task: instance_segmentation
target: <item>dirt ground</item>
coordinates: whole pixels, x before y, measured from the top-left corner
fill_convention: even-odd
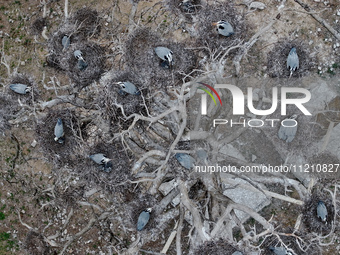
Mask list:
[[[105,184],[106,177],[100,174],[84,178],[82,174],[87,164],[76,154],[69,165],[61,160],[62,152],[47,152],[36,129],[48,113],[47,109],[33,111],[27,120],[16,122],[14,118],[0,129],[3,134],[0,138],[0,254],[121,254],[142,235],[135,230],[138,213],[144,208],[163,199],[162,195],[151,196],[148,192],[149,184],[132,184],[127,181],[136,156],[126,153],[126,174],[121,178],[129,184],[113,187]],[[280,74],[282,62],[276,63],[273,56],[285,46],[296,44],[301,57],[305,62],[300,64],[300,71],[294,73],[292,79],[304,78],[300,85],[309,89],[310,80],[316,83],[326,80],[335,94],[340,94],[340,41],[295,1],[262,0],[266,6],[264,10],[250,9],[247,0],[230,1],[242,19],[244,31],[235,33],[240,42],[247,41],[257,32],[275,20],[274,24],[258,39],[241,61],[241,70],[237,75],[231,57],[224,62],[223,75],[225,82],[246,79],[256,87],[264,87],[258,81],[279,78],[287,79],[285,61]],[[8,113],[21,103],[7,87],[16,73],[24,74],[34,80],[39,102],[48,102],[60,95],[70,95],[74,88],[63,90],[53,89],[52,77],[57,77],[60,86],[75,84],[77,79],[64,70],[52,67],[48,61],[51,43],[41,35],[45,23],[49,40],[64,22],[64,0],[49,1],[45,6],[46,17],[42,21],[44,10],[43,2],[23,0],[1,0],[0,5],[0,46],[1,50],[0,81],[1,96],[11,95],[9,106],[1,101],[2,107]],[[120,43],[129,40],[133,31],[139,26],[149,27],[163,37],[158,41],[165,45],[170,39],[175,47],[186,48],[186,43],[194,52],[203,47],[197,39],[190,34],[200,30],[200,21],[190,19],[180,15],[173,7],[177,1],[130,1],[108,0],[102,1],[70,0],[68,7],[70,16],[80,9],[86,7],[96,10],[101,21],[101,29],[98,35],[89,35],[89,41],[105,48],[105,66],[101,75],[118,70],[130,71],[139,64],[138,59],[124,62],[129,55]],[[292,151],[303,151],[308,160],[315,158],[315,151],[322,146],[321,139],[325,136],[329,120],[317,119],[315,125],[324,125],[305,139],[297,140],[290,145],[284,144],[277,150],[277,130],[259,134],[252,130],[248,130],[231,144],[250,162],[257,152],[257,163],[282,163],[283,157]],[[274,202],[259,212],[264,217],[278,223],[283,230],[294,229],[296,216],[304,208],[290,203],[272,199]],[[340,34],[340,3],[335,0],[304,0],[312,8],[311,13],[315,13]],[[150,251],[161,252],[176,222],[171,220],[157,240],[153,240],[143,245],[140,254],[158,254]],[[105,136],[91,136],[91,131],[96,134],[102,132],[86,126],[87,137],[81,137],[94,144],[107,140]],[[317,190],[339,184],[339,174],[330,178],[321,178]],[[338,234],[330,245],[324,248],[322,254],[340,254]],[[113,118],[106,129],[111,130],[124,128],[127,124]],[[187,243],[191,226],[185,221],[181,241]],[[339,163],[340,149],[333,147],[328,150],[330,157]],[[164,77],[155,75],[148,80],[156,88],[162,87],[158,83]],[[205,65],[203,55],[198,55],[193,69],[200,68]],[[80,145],[73,141],[78,151],[90,152],[91,148]],[[77,116],[86,116],[91,109],[83,107]],[[271,190],[280,193],[286,192],[282,187],[272,185]],[[166,254],[176,254],[175,241]],[[187,255],[191,252],[188,245],[182,248],[182,253]],[[74,108],[73,104],[65,104],[57,109]],[[250,229],[254,223],[250,219],[245,225]],[[94,84],[85,87],[82,91],[94,89]],[[222,135],[228,132],[221,128],[217,133]],[[336,100],[333,106],[336,111],[340,111]],[[306,132],[301,128],[298,134],[302,137]],[[304,118],[306,130],[310,119]],[[291,196],[297,199],[298,195],[293,191]],[[210,5],[219,2],[209,0]],[[167,206],[167,212],[174,208]],[[111,212],[108,216],[103,214],[107,211]],[[113,123],[120,123],[112,128]],[[80,98],[85,96],[79,92]],[[136,72],[137,77],[143,76]],[[335,126],[340,122],[336,119]],[[266,147],[259,152],[260,147]],[[156,219],[152,224],[157,225]],[[65,246],[71,240],[70,245]]]

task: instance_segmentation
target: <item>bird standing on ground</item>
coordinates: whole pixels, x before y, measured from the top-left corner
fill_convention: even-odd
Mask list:
[[[217,32],[221,35],[228,37],[234,34],[234,30],[230,23],[225,20],[221,20],[212,24],[217,27]]]
[[[65,140],[64,136],[64,132],[63,125],[61,118],[58,118],[57,123],[55,126],[54,131],[55,138],[54,139],[55,141],[61,144],[63,144]]]
[[[282,247],[269,247],[270,250],[274,252],[274,254],[279,255],[292,255],[292,253],[288,251],[287,250],[286,248]]]
[[[175,154],[175,156],[178,161],[183,167],[187,169],[191,169],[194,166],[195,160],[192,156],[189,155],[184,153],[179,153]]]
[[[243,255],[243,253],[239,251],[235,251],[235,252],[231,254],[233,255]]]
[[[297,115],[294,114],[291,118],[288,118],[283,121],[283,122],[285,126],[281,125],[281,126],[278,133],[279,138],[286,141],[287,143],[292,141],[293,140],[295,136],[297,131],[297,127],[295,119],[297,118]]]
[[[201,149],[196,150],[196,154],[198,158],[201,163],[207,164],[207,161],[208,155],[206,151],[200,148]]]
[[[173,63],[173,52],[169,49],[165,47],[157,47],[154,49],[157,55],[163,62],[161,64],[162,67],[168,68],[172,67]]]
[[[28,85],[20,84],[11,84],[10,87],[10,89],[19,94],[26,94],[26,93],[31,91],[31,87],[26,86]]]
[[[75,52],[74,50],[74,55],[75,57],[78,61],[78,67],[80,71],[81,69],[81,71],[86,69],[88,65],[85,61],[82,55],[82,52],[80,50],[76,50]]]
[[[137,226],[137,230],[140,231],[145,227],[148,222],[150,218],[150,213],[151,215],[152,208],[148,208],[146,209],[140,213],[139,218],[138,216]]]
[[[287,68],[291,69],[290,70],[290,78],[292,74],[292,73],[298,69],[299,67],[299,59],[297,54],[296,49],[294,46],[290,51],[287,58]]]
[[[92,155],[91,155],[88,157],[96,163],[100,165],[101,165],[101,169],[108,173],[109,172],[112,170],[112,163],[111,159],[107,158],[104,154],[100,153]]]
[[[319,201],[317,207],[317,217],[321,219],[322,222],[326,222],[328,213],[327,210],[327,209],[323,201]]]
[[[69,47],[70,43],[70,37],[69,36],[65,34],[62,39],[62,40],[63,49],[65,50]]]
[[[128,81],[124,82],[118,82],[116,83],[120,86],[121,90],[118,92],[123,95],[126,93],[134,95],[140,95],[141,93],[136,87],[134,84]]]

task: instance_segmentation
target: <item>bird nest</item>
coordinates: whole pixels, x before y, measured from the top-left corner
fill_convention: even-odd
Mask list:
[[[307,229],[311,232],[315,232],[323,234],[327,234],[331,231],[334,217],[334,213],[333,201],[329,195],[325,190],[322,194],[318,192],[314,192],[310,198],[306,201],[305,200],[305,205],[302,212],[303,216],[303,222]],[[323,201],[327,209],[328,216],[327,217],[327,224],[321,221],[322,220],[317,217],[317,207],[319,200]]]
[[[30,30],[31,30],[31,34],[34,35],[40,35],[42,32],[44,27],[48,25],[48,22],[46,18],[42,18],[40,17],[36,19],[32,24]]]
[[[310,74],[310,71],[316,68],[316,58],[311,56],[311,51],[307,45],[303,41],[295,40],[290,40],[285,38],[280,40],[275,45],[272,51],[268,52],[268,57],[267,70],[268,74],[272,77],[277,77],[281,78],[290,76],[290,71],[287,67],[287,58],[291,49],[294,47],[296,48],[296,51],[299,58],[299,69],[293,72],[292,77],[301,77]]]
[[[278,228],[277,232],[283,233],[279,235],[272,235],[266,238],[262,243],[261,248],[263,249],[260,254],[267,255],[274,255],[273,251],[270,251],[269,247],[285,247],[285,245],[288,249],[292,249],[295,253],[293,254],[299,255],[308,254],[312,255],[316,255],[320,254],[320,251],[318,251],[316,245],[312,244],[308,244],[309,246],[308,248],[302,245],[303,248],[307,248],[308,249],[304,251],[302,251],[297,243],[296,237],[293,236],[289,234],[283,234],[286,233],[291,233],[295,231],[292,229],[288,229],[286,230]],[[295,232],[295,235],[300,237],[300,238],[304,239],[304,236],[301,236],[301,233]]]
[[[61,65],[64,66],[67,74],[72,80],[76,85],[82,88],[88,86],[94,81],[98,81],[105,70],[105,62],[106,58],[105,53],[105,49],[97,44],[89,42],[84,44],[80,43],[75,45],[71,45],[64,58],[61,59]],[[88,66],[85,70],[79,70],[78,66],[78,62],[73,53],[75,50],[79,50],[83,53],[83,57]]]
[[[131,216],[130,219],[131,219],[131,223],[136,229],[137,225],[138,218],[141,212],[148,208],[153,208],[153,209],[150,215],[150,218],[147,224],[144,228],[143,230],[149,231],[149,230],[157,227],[157,221],[155,213],[155,209],[154,206],[160,203],[159,202],[154,196],[153,196],[149,194],[144,194],[140,192],[136,196],[137,196],[132,202],[128,203],[127,209]]]
[[[205,255],[209,254],[214,255],[220,255],[231,254],[238,250],[227,242],[227,241],[220,239],[216,241],[207,241],[203,244],[196,250],[195,254],[201,255]]]
[[[43,151],[54,164],[57,167],[67,166],[70,167],[74,166],[74,161],[77,156],[75,152],[75,149],[80,142],[79,138],[80,130],[78,119],[73,111],[65,110],[57,110],[52,109],[48,113],[46,117],[40,120],[36,127],[36,132]],[[61,118],[63,125],[65,141],[62,145],[54,140],[54,129],[58,118]]]
[[[111,128],[111,132],[115,133],[120,132],[127,129],[131,125],[133,118],[129,120],[125,118],[135,113],[140,115],[147,116],[147,111],[146,107],[150,104],[149,100],[145,99],[146,95],[148,91],[145,86],[143,80],[133,73],[131,72],[110,72],[102,79],[102,83],[104,87],[104,91],[98,98],[97,102],[99,107],[103,109],[103,118],[110,121]],[[137,95],[125,94],[126,95],[119,94],[120,86],[114,83],[120,82],[124,82],[128,81],[134,84],[144,97],[144,102],[141,95]]]
[[[152,32],[147,28],[138,28],[131,34],[126,43],[126,54],[125,56],[128,67],[133,70],[135,74],[146,79],[149,85],[148,88],[152,91],[170,86],[175,86],[181,84],[183,80],[188,81],[193,76],[197,74],[194,71],[197,66],[197,58],[193,50],[187,49],[189,45],[162,40],[159,36]],[[154,48],[160,46],[169,48],[173,53],[173,59],[174,63],[172,68],[168,69],[161,66],[161,61],[154,51]]]
[[[103,189],[109,191],[126,191],[127,188],[131,188],[128,181],[131,177],[131,166],[133,158],[122,145],[121,141],[116,140],[112,143],[107,143],[107,141],[103,141],[98,143],[91,147],[85,145],[77,149],[82,150],[77,153],[79,155],[74,160],[74,166],[71,170],[90,186],[99,186]],[[89,156],[98,153],[103,153],[107,157],[112,160],[113,167],[111,172],[106,172],[101,169],[100,166],[90,159]]]
[[[79,207],[79,204],[76,202],[83,198],[85,193],[85,189],[87,185],[87,183],[81,183],[77,182],[77,184],[68,186],[66,187],[61,186],[60,184],[56,186],[54,190],[56,197],[55,202],[56,207],[60,206],[62,208],[64,208],[66,204],[67,206],[75,208]],[[70,176],[69,174],[68,172],[68,176]]]
[[[105,71],[106,63],[105,48],[95,43],[86,41],[90,37],[100,33],[100,26],[97,12],[87,8],[84,8],[77,11],[66,23],[62,24],[54,34],[50,38],[48,42],[49,54],[46,60],[48,66],[52,67],[58,70],[66,71],[67,75],[71,78],[75,85],[82,88],[87,86],[93,82],[98,80]],[[79,70],[77,64],[77,60],[74,56],[74,50],[78,50],[82,51],[84,59],[88,66],[85,70]],[[70,43],[69,47],[65,50],[62,44],[62,39],[65,35],[69,36]]]
[[[247,33],[248,29],[243,15],[239,14],[230,1],[225,1],[227,2],[209,4],[207,7],[202,9],[198,16],[198,23],[197,27],[198,31],[198,37],[197,41],[198,45],[206,47],[213,53],[220,50],[230,48],[231,46],[235,46],[240,42],[247,37]],[[216,31],[216,27],[211,24],[217,22],[221,20],[225,20],[230,23],[234,30],[234,34],[228,37],[222,36]],[[231,55],[233,52],[228,53]]]
[[[75,24],[77,31],[77,33],[82,35],[85,39],[86,38],[97,36],[100,34],[102,25],[101,26],[102,20],[98,12],[89,8],[85,7],[76,11],[70,18],[69,23],[74,24]]]
[[[189,0],[188,3],[189,4],[185,4],[184,5],[183,0],[167,0],[167,5],[170,11],[176,15],[182,15],[186,18],[190,20],[191,20],[193,15],[197,15],[201,10],[203,6],[202,5],[202,1],[200,0]]]
[[[45,255],[50,254],[50,250],[48,245],[45,241],[43,236],[39,233],[32,230],[31,229],[28,233],[24,242],[24,246],[26,250],[27,250],[29,254],[38,254]]]
[[[61,66],[60,60],[64,57],[65,57],[66,52],[70,49],[69,48],[66,50],[62,49],[65,47],[62,45],[62,38],[66,35],[68,36],[70,41],[70,45],[75,44],[78,42],[84,42],[86,41],[86,37],[84,37],[80,32],[79,34],[76,28],[77,28],[75,24],[68,23],[64,23],[63,25],[59,27],[57,31],[53,33],[53,35],[49,38],[48,42],[49,54],[46,60],[48,65],[51,67],[62,70],[65,69],[65,66]]]

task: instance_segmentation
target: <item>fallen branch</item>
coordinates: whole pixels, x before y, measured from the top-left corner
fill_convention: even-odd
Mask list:
[[[179,222],[177,222],[174,227],[174,229],[171,233],[168,239],[161,252],[161,254],[166,254],[172,242],[175,237],[177,232],[176,230],[178,223]]]
[[[92,228],[95,223],[100,220],[106,219],[110,214],[110,212],[103,212],[98,218],[96,217],[91,218],[86,227],[85,227],[80,231],[70,238],[69,240],[64,246],[62,250],[59,254],[60,255],[64,254],[64,253],[66,250],[71,244],[74,241],[80,237]]]
[[[321,24],[331,33],[338,39],[336,40],[340,40],[340,34],[330,25],[323,19],[314,13],[314,11],[306,4],[299,0],[293,0],[297,3],[303,8],[316,20]]]

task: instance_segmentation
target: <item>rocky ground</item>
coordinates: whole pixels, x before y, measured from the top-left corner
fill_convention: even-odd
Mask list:
[[[198,164],[213,164],[241,166],[326,164],[335,166],[340,163],[339,137],[340,85],[339,75],[340,59],[340,4],[336,1],[307,0],[221,1],[192,0],[194,7],[188,12],[179,0],[147,1],[36,1],[0,1],[0,106],[0,254],[161,254],[232,254],[236,249],[246,254],[271,254],[269,246],[285,246],[297,254],[340,254],[339,237],[339,172],[301,174],[292,172],[284,174],[199,174],[184,168],[175,159],[174,154],[180,152],[191,154]],[[212,128],[213,118],[233,119],[231,94],[218,89],[227,112],[210,103],[207,117],[198,114],[200,96],[190,94],[188,88],[197,89],[197,82],[235,84],[245,92],[247,87],[254,88],[254,105],[267,109],[271,106],[272,87],[301,87],[311,91],[312,100],[305,105],[313,116],[305,116],[299,112],[297,135],[291,143],[285,143],[276,136],[280,127],[244,128],[222,125]],[[174,67],[170,70],[162,68],[153,50],[157,46],[166,46],[174,52]],[[101,151],[113,160],[114,170],[109,174],[100,170],[87,156]],[[235,34],[228,38],[220,37],[210,23],[226,18],[235,29]],[[127,79],[134,83],[143,94],[139,97],[119,94],[116,82]],[[291,76],[286,67],[286,59],[291,47],[296,47],[301,67]],[[63,118],[66,140],[64,145],[56,144],[52,137],[57,117]],[[143,231],[135,230],[139,213],[149,207],[153,208],[149,223]],[[81,49],[89,66],[85,71],[78,71],[73,53],[77,49]],[[316,206],[319,200],[324,201],[328,209],[327,225],[316,217]],[[9,89],[10,83],[24,83],[33,88],[27,95],[18,95]],[[63,51],[61,40],[65,33],[71,37],[71,46]],[[199,147],[207,152],[206,162],[196,153]],[[277,110],[270,118],[284,119]],[[288,116],[298,112],[295,108],[288,107]],[[255,117],[248,110],[244,116],[248,120]]]

